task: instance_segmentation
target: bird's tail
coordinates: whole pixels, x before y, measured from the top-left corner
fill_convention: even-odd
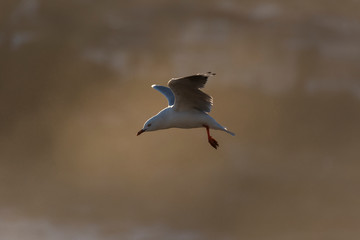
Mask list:
[[[230,135],[235,136],[235,133],[234,133],[230,131],[226,128],[224,128],[225,132],[229,133]]]

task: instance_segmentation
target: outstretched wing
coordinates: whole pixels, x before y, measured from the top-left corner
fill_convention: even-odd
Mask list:
[[[175,99],[175,97],[171,89],[167,87],[158,85],[153,84],[155,85],[150,86],[155,89],[161,93],[166,97],[168,101],[168,105],[170,106],[174,105]]]
[[[174,78],[169,81],[168,85],[172,91],[175,96],[175,103],[173,107],[175,111],[181,111],[194,110],[194,109],[205,112],[211,112],[211,107],[213,102],[212,97],[200,90],[201,87],[202,89],[205,85],[209,76],[216,75],[213,73],[209,72],[204,74],[198,74],[180,78]]]

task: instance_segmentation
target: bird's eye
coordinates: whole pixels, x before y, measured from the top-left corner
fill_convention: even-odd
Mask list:
[[[152,124],[148,124],[147,127],[150,127],[151,125]]]

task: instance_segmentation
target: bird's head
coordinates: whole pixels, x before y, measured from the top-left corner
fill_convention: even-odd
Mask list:
[[[159,120],[158,116],[155,116],[151,118],[146,121],[143,128],[137,133],[137,136],[141,134],[146,131],[154,131],[160,129],[159,122],[160,118]]]

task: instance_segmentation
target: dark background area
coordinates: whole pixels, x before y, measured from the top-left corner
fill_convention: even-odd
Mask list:
[[[0,238],[9,240],[76,239],[98,240],[127,239],[205,240],[334,239],[360,239],[359,149],[360,129],[360,2],[323,0],[310,1],[260,0],[189,1],[137,0],[133,1],[57,0],[3,0],[0,4]],[[169,79],[208,71],[217,72],[216,76],[209,80],[204,91],[214,96],[213,117],[236,133],[235,137],[215,130],[211,133],[221,144],[216,151],[208,144],[205,129],[180,130],[174,129],[135,135],[146,120],[166,106],[166,99],[150,87],[153,83],[165,85]]]

